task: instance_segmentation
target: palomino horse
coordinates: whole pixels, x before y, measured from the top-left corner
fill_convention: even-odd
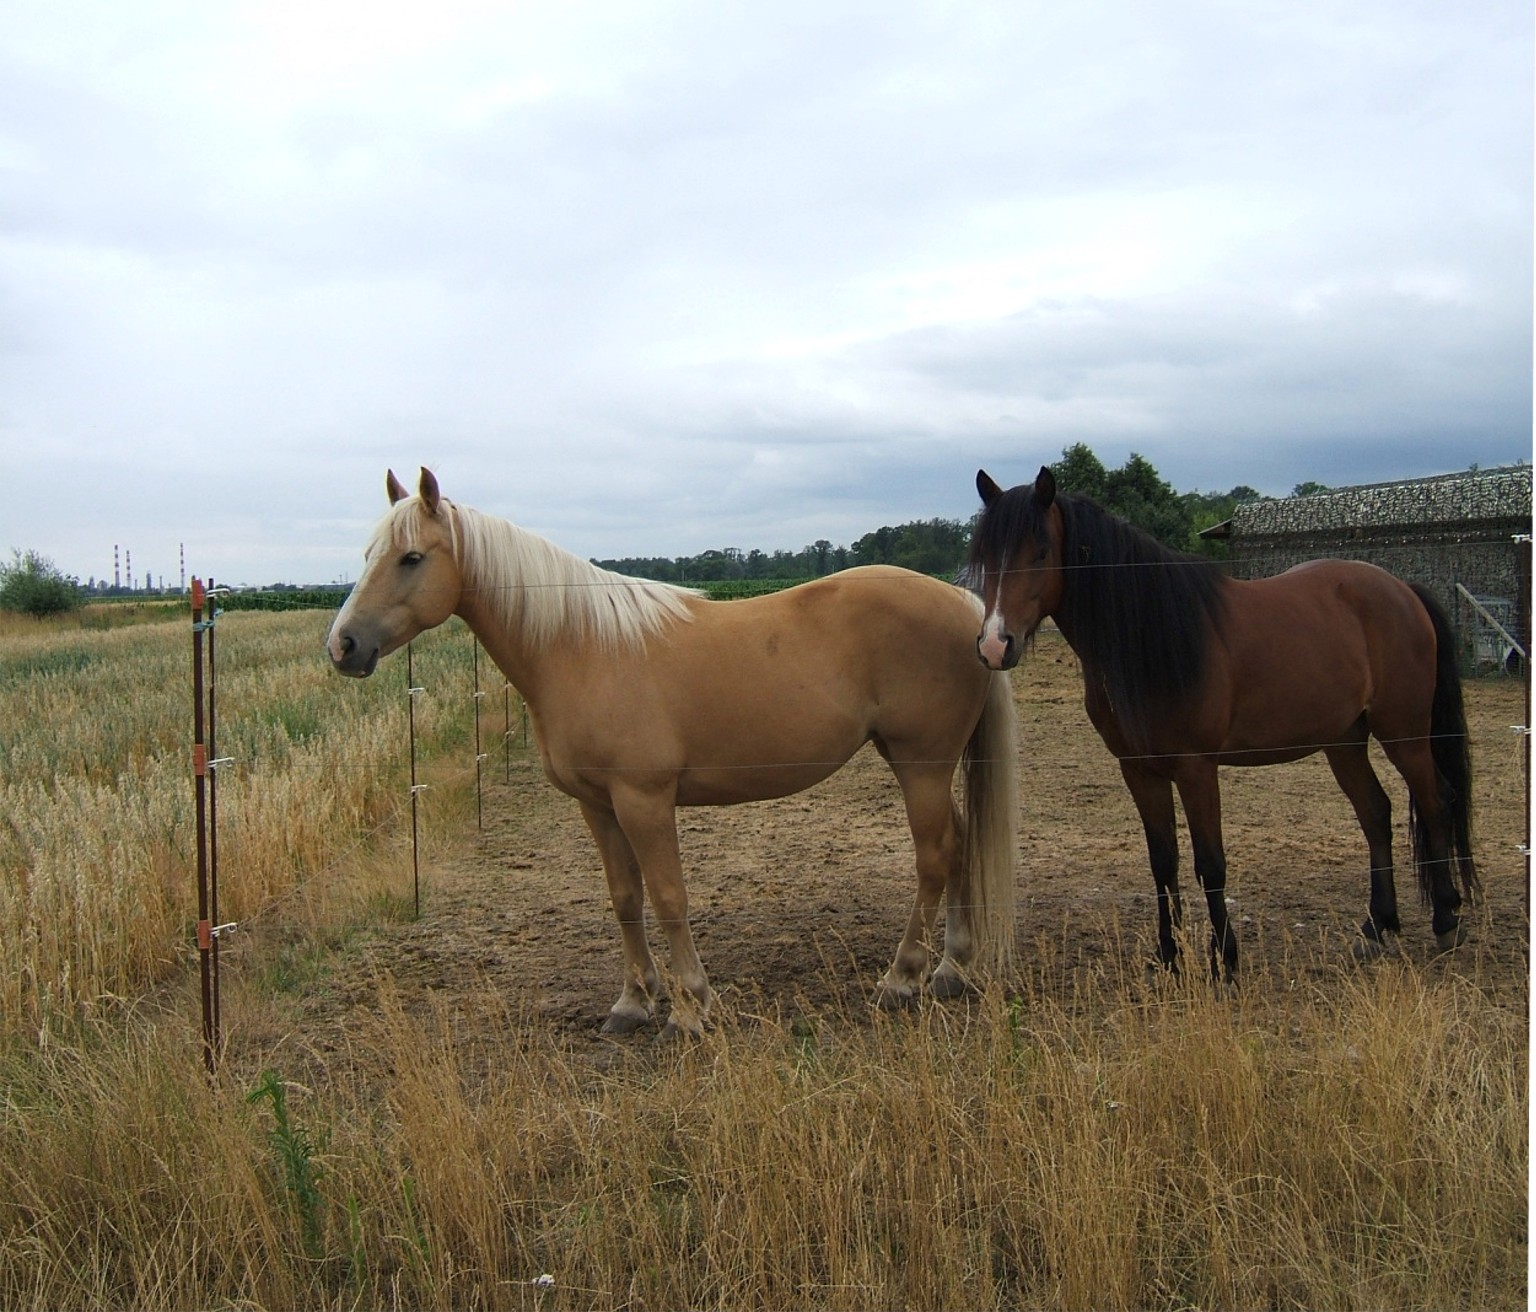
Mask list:
[[[679,806],[730,804],[788,795],[826,779],[868,741],[885,757],[901,789],[916,853],[918,894],[904,935],[877,995],[886,1007],[914,1002],[924,982],[940,897],[946,900],[944,951],[927,984],[936,996],[965,991],[975,970],[1001,968],[1011,947],[1017,797],[1015,726],[1009,679],[977,666],[972,641],[982,612],[974,597],[950,584],[892,567],[859,568],[758,599],[713,602],[685,589],[619,576],[597,567],[510,523],[450,502],[425,468],[414,497],[388,474],[390,509],[370,539],[363,572],[332,625],[327,646],[336,670],[359,678],[419,633],[459,614],[528,705],[544,770],[554,784],[577,800],[601,855],[623,944],[623,987],[602,1028],[627,1034],[654,1017],[661,979],[648,947],[644,911],[646,893],[669,944],[671,968],[684,996],[674,998],[667,1030],[701,1028],[711,1001],[710,986],[691,937],[674,811]],[[950,791],[959,762],[966,763],[963,818]]]
[[[987,612],[977,643],[981,661],[994,671],[1012,667],[1043,618],[1050,615],[1082,663],[1088,716],[1115,757],[1142,819],[1158,899],[1159,959],[1172,968],[1177,962],[1173,931],[1181,919],[1173,789],[1179,792],[1213,929],[1210,963],[1232,977],[1238,950],[1226,908],[1218,765],[1269,765],[1323,752],[1357,816],[1369,846],[1371,894],[1361,949],[1379,951],[1384,933],[1401,931],[1391,861],[1391,805],[1368,760],[1368,738],[1373,735],[1408,785],[1415,861],[1439,946],[1449,949],[1462,939],[1454,871],[1470,899],[1478,886],[1470,845],[1470,763],[1453,635],[1444,614],[1429,594],[1368,563],[1321,559],[1261,581],[1234,581],[1200,558],[1172,552],[1088,500],[1057,492],[1052,474],[1043,467],[1033,486],[1004,491],[983,471],[976,478],[984,509],[973,539],[970,570]]]

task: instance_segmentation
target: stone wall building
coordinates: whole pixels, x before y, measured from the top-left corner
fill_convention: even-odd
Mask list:
[[[1206,533],[1228,541],[1231,574],[1239,578],[1262,578],[1281,572],[1303,561],[1324,556],[1375,562],[1406,581],[1428,585],[1457,622],[1471,657],[1502,662],[1503,653],[1477,651],[1486,623],[1456,585],[1475,595],[1529,651],[1529,538],[1532,531],[1532,469],[1528,466],[1513,466],[1399,482],[1338,489],[1312,496],[1260,500],[1238,505],[1231,519]]]

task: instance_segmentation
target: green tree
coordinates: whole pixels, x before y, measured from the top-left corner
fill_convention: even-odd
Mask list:
[[[1192,533],[1192,516],[1189,508],[1145,457],[1133,452],[1122,467],[1106,474],[1103,500],[1107,509],[1141,528],[1166,545],[1181,550],[1189,550]]]
[[[844,565],[850,560],[860,565],[892,564],[922,573],[945,576],[954,574],[965,562],[971,533],[971,523],[939,518],[893,526],[884,526],[859,538],[843,559]]]
[[[1292,497],[1302,498],[1324,494],[1333,490],[1327,486],[1315,481],[1305,481],[1294,486]]]
[[[1051,468],[1060,490],[1088,497],[1103,503],[1107,498],[1109,476],[1103,464],[1090,447],[1080,442],[1063,449],[1061,460]]]
[[[13,550],[13,562],[7,566],[0,566],[0,609],[29,614],[37,617],[68,612],[78,608],[82,601],[78,580],[62,573],[48,558],[33,550],[24,552]]]
[[[854,542],[852,552],[854,559],[861,565],[892,563],[899,531],[891,526],[882,527],[864,535]]]

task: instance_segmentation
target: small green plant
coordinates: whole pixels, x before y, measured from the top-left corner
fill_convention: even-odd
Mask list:
[[[413,1177],[406,1175],[401,1180],[402,1196],[406,1214],[410,1224],[410,1231],[405,1237],[410,1246],[409,1250],[413,1264],[419,1264],[419,1270],[426,1271],[431,1267],[431,1244],[426,1232],[418,1203],[416,1183]]]
[[[353,1286],[361,1289],[366,1285],[368,1272],[366,1238],[361,1203],[355,1194],[349,1194],[347,1201],[347,1227],[348,1265]]]
[[[323,1224],[324,1200],[318,1186],[324,1170],[316,1160],[317,1146],[306,1129],[291,1122],[286,1105],[286,1086],[275,1070],[268,1069],[246,1099],[248,1104],[255,1105],[265,1100],[270,1102],[275,1126],[267,1133],[278,1163],[283,1185],[300,1224],[304,1251],[313,1261],[323,1257]]]

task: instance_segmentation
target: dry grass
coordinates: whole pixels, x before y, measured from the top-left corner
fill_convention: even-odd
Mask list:
[[[53,624],[8,620],[0,636],[0,1032],[38,1033],[139,993],[178,970],[192,944],[195,916],[190,623],[186,620],[98,630],[76,620]],[[223,919],[244,920],[311,878],[400,808],[404,796],[405,671],[345,686],[330,671],[321,647],[330,616],[309,612],[269,615],[236,612],[219,619],[218,755],[234,759],[218,776]],[[461,629],[425,636],[417,650],[417,681],[430,689],[416,707],[425,755],[462,736],[471,711],[469,653]]]
[[[11,1055],[0,1074],[0,1304],[9,1307],[708,1307],[1379,1308],[1524,1307],[1527,1107],[1523,1018],[1486,1004],[1475,983],[1388,963],[1300,989],[1219,1001],[1202,986],[1151,996],[1103,979],[1077,1004],[1029,991],[862,1025],[851,1018],[727,1014],[701,1043],[628,1049],[604,1065],[526,1016],[504,1009],[500,1032],[464,1031],[447,1011],[412,1018],[382,980],[376,1022],[324,1087],[286,1087],[287,1132],[279,1136],[270,1097],[249,1101],[257,1069],[227,1070],[211,1089],[178,1022]]]
[[[445,1006],[413,1013],[381,977],[373,1019],[340,1052],[309,1052],[288,1033],[297,945],[323,957],[376,911],[378,858],[356,839],[399,803],[404,675],[340,686],[317,660],[324,616],[243,616],[221,622],[221,751],[241,758],[225,790],[230,913],[284,925],[242,971],[272,983],[238,991],[242,1043],[211,1084],[202,1067],[190,990],[180,985],[121,1011],[98,1003],[184,972],[190,922],[189,644],[184,625],[0,635],[0,759],[8,762],[0,843],[0,998],[10,1035],[0,1046],[0,1306],[8,1308],[1164,1308],[1514,1308],[1526,1305],[1528,1043],[1525,1016],[1489,1000],[1474,962],[1436,970],[1393,960],[1342,971],[1306,954],[1221,999],[1198,981],[1149,993],[1139,978],[1070,976],[1040,942],[1010,992],[898,1017],[831,1016],[730,996],[699,1043],[605,1048],[574,1040],[486,988],[470,1025]],[[451,636],[417,681],[465,682],[466,643]],[[422,706],[423,733],[450,739],[463,728],[446,698]]]

